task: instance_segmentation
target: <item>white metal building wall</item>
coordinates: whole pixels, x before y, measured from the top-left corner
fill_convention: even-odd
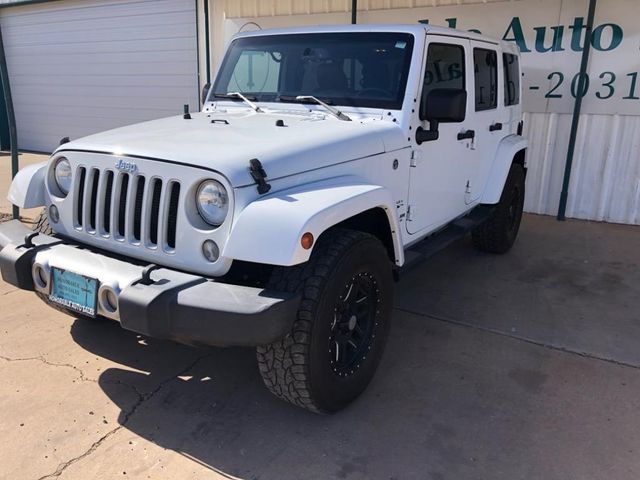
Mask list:
[[[65,135],[74,138],[124,125],[181,113],[183,104],[189,103],[192,109],[198,110],[198,62],[195,0],[62,0],[53,2],[1,8],[0,19],[16,116],[19,148],[28,150],[51,151]]]
[[[635,114],[630,115],[589,113],[581,115],[566,212],[567,217],[640,225],[640,100]],[[572,115],[568,113],[528,112],[525,116],[525,134],[530,139],[529,168],[525,209],[530,212],[553,215],[557,214],[566,157]],[[310,21],[304,15],[316,15],[311,18],[323,21],[323,14],[344,13],[344,21],[349,22],[352,0],[211,0],[212,50],[215,64],[220,61],[227,39],[225,35],[225,19],[265,19],[269,17],[292,16],[290,25]],[[545,7],[544,0],[358,0],[358,12],[370,12],[380,10],[394,11],[413,7],[433,7],[434,17],[441,7],[458,6],[469,10],[470,19],[480,11],[482,4],[503,3],[503,8],[509,10],[511,5],[530,3],[533,9]],[[622,17],[635,18],[635,0],[616,0],[616,9],[611,9],[614,1],[599,1],[596,17],[609,21],[623,21]],[[579,14],[586,16],[587,0],[564,0],[564,4]],[[630,71],[639,68],[640,59],[636,54],[624,68]],[[640,25],[636,24],[626,35],[631,38],[640,38]],[[589,73],[593,79],[597,79],[600,69]],[[578,71],[579,59],[577,55],[573,70]],[[556,18],[559,24],[567,19]]]
[[[566,217],[629,224],[640,224],[640,116],[583,114],[580,119],[568,197]],[[530,140],[529,163],[525,209],[530,212],[553,215],[557,213],[569,137],[568,133],[572,118],[571,114],[543,113],[525,113],[526,134]]]
[[[254,17],[303,14],[351,12],[352,0],[274,0],[270,1],[258,0],[225,0],[228,18],[241,17]],[[358,10],[363,11],[406,8],[485,3],[505,1],[506,0],[358,0]]]

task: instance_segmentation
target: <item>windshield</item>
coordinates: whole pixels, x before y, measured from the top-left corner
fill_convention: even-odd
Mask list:
[[[250,100],[269,102],[300,102],[299,96],[314,96],[328,104],[333,105],[394,109],[401,109],[413,47],[413,35],[405,33],[365,32],[323,33],[258,36],[235,39],[230,45],[208,100],[213,101],[233,92],[240,92]]]

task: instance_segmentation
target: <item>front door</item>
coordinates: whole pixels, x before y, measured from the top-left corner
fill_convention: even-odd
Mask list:
[[[468,183],[471,178],[475,159],[472,151],[474,139],[460,135],[473,129],[473,95],[468,93],[465,121],[458,123],[442,123],[438,126],[439,136],[437,140],[423,142],[420,146],[415,143],[410,175],[409,198],[409,208],[406,225],[409,234],[422,234],[434,230],[460,215],[468,209],[465,199],[468,195]],[[469,53],[470,43],[468,39],[435,36],[427,36],[428,44],[419,112],[415,112],[423,129],[430,129],[425,114],[426,99],[429,92],[435,88],[472,90],[473,62]]]

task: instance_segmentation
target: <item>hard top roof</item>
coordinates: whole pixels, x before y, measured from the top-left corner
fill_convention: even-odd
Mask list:
[[[494,38],[472,32],[425,24],[416,23],[418,24],[355,24],[300,26],[275,29],[269,29],[238,33],[234,37],[244,37],[270,35],[317,33],[337,33],[360,32],[391,32],[408,33],[418,36],[428,34],[464,38],[505,46],[511,44],[508,42],[504,42]]]

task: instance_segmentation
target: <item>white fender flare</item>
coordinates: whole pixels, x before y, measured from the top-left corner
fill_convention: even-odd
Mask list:
[[[501,140],[496,153],[484,192],[481,198],[481,203],[486,204],[495,204],[499,202],[511,165],[515,156],[519,151],[528,149],[528,140],[518,135],[510,135]]]
[[[11,203],[21,208],[31,208],[40,207],[45,205],[45,179],[47,162],[27,166],[19,170],[12,182],[8,193],[7,198]]]
[[[311,232],[316,241],[325,230],[347,219],[373,208],[380,208],[385,211],[391,231],[396,265],[402,265],[404,257],[395,205],[391,194],[385,187],[365,183],[356,177],[349,176],[330,179],[307,184],[276,192],[252,202],[237,216],[222,255],[232,259],[265,264],[288,266],[303,263],[309,259],[312,249],[306,250],[301,246],[301,238],[304,233]]]

